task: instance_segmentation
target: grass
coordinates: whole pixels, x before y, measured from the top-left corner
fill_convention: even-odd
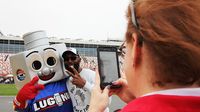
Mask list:
[[[18,91],[17,90],[15,86],[15,84],[0,84],[0,96],[12,96],[16,95]]]

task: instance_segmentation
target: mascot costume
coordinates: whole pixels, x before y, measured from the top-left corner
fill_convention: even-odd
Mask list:
[[[54,44],[50,45],[47,37],[44,31],[37,31],[29,33],[23,35],[23,37],[26,51],[11,56],[10,61],[15,82],[16,86],[19,91],[15,98],[13,102],[15,110],[21,112],[73,112],[73,108],[71,99],[69,94],[67,85],[66,83],[68,79],[69,75],[65,71],[64,63],[62,55],[67,49],[65,44]]]

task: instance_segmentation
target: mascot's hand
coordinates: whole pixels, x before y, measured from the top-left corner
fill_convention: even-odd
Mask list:
[[[22,109],[26,108],[27,104],[26,105],[27,100],[32,100],[30,99],[36,98],[34,97],[38,94],[39,90],[40,90],[44,89],[44,85],[40,84],[37,84],[37,83],[39,79],[37,76],[33,78],[30,82],[26,84],[21,88],[13,102],[14,102],[14,108]]]

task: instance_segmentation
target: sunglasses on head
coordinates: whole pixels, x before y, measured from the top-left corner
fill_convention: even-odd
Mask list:
[[[131,0],[130,3],[131,14],[132,18],[132,22],[134,26],[138,29],[139,29],[139,25],[136,17],[135,6],[135,1],[137,0]]]
[[[72,60],[72,61],[76,60],[76,56],[71,56],[73,57],[67,57],[63,60],[67,61]]]
[[[130,3],[131,16],[132,20],[131,20],[133,24],[137,30],[140,30],[140,26],[138,22],[138,20],[136,15],[136,11],[135,8],[136,10],[135,5],[136,0],[131,0]],[[140,34],[139,39],[139,45],[142,46],[144,39]]]

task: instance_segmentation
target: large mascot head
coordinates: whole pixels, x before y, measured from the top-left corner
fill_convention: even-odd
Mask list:
[[[33,77],[38,76],[39,78],[39,83],[42,84],[48,84],[46,83],[57,81],[62,79],[68,76],[64,69],[64,62],[62,56],[62,54],[66,51],[66,47],[65,44],[61,44],[49,45],[49,41],[44,31],[38,31],[29,33],[23,35],[23,37],[26,51],[16,54],[10,57],[10,61],[12,69],[12,71],[14,75],[15,83],[18,89],[19,89],[26,83],[30,81]]]

